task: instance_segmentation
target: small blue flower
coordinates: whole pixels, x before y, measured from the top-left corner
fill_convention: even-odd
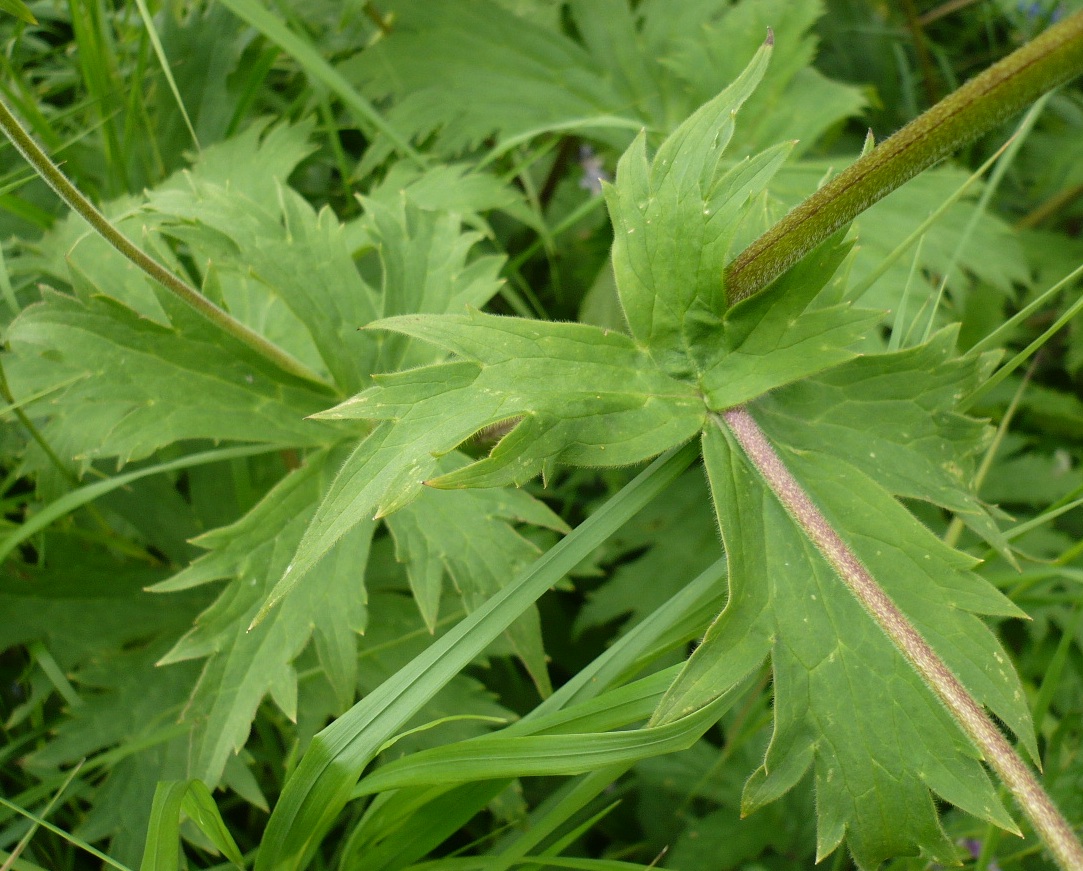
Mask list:
[[[606,171],[602,160],[588,144],[581,144],[579,151],[579,162],[584,174],[579,183],[580,187],[589,191],[596,197],[602,193],[602,181],[611,181],[611,175]]]
[[[982,843],[979,839],[967,838],[959,841],[958,844],[968,851],[975,860],[980,857],[982,850]],[[988,871],[1001,871],[1000,867],[996,862],[992,862],[987,865]]]

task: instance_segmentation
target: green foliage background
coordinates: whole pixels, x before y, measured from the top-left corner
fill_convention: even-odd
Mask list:
[[[951,14],[837,0],[450,0],[443,2],[62,4],[28,3],[38,26],[4,17],[0,87],[32,132],[125,234],[322,377],[318,384],[288,375],[179,304],[61,207],[10,148],[2,156],[0,292],[3,324],[1,651],[0,848],[22,870],[101,867],[91,844],[116,867],[396,868],[505,868],[524,862],[593,869],[847,866],[917,868],[961,858],[981,868],[1051,868],[959,732],[762,488],[711,414],[749,400],[790,465],[896,599],[1043,771],[1043,781],[1077,829],[1083,817],[1083,623],[1079,590],[1083,347],[1076,310],[1083,257],[1083,93],[1078,82],[1051,96],[991,178],[946,201],[1013,130],[1018,119],[884,200],[759,297],[726,310],[721,267],[824,178],[857,157],[868,125],[881,137],[1076,4],[988,2]],[[638,484],[646,461],[703,433],[705,474],[686,447],[660,483]],[[992,368],[1038,339],[1041,351],[985,389]],[[940,209],[902,256],[891,252]],[[759,49],[770,26],[776,38],[771,60]]]

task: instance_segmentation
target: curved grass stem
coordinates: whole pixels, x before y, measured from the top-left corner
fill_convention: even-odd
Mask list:
[[[1083,870],[1083,847],[1073,830],[1033,774],[988,715],[885,592],[812,501],[807,492],[787,468],[750,413],[740,405],[714,416],[716,424],[729,430],[781,504],[867,612],[871,616],[935,694],[999,776],[1059,864],[1066,871]]]
[[[207,320],[285,372],[326,389],[334,389],[323,378],[297,359],[233,317],[124,236],[87,197],[81,193],[23,127],[4,101],[0,99],[0,129],[40,176],[68,206],[85,219],[100,236],[145,273]]]

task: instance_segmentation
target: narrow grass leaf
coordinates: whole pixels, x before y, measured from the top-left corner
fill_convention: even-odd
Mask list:
[[[173,75],[171,67],[162,45],[158,32],[145,0],[136,0],[137,7],[149,39],[175,101],[194,144],[197,150],[202,148]]]
[[[160,782],[156,787],[147,832],[145,849],[139,871],[176,871],[180,861],[180,816],[185,797],[188,791],[188,782],[180,780]]]
[[[401,155],[408,157],[423,167],[426,163],[425,158],[410,145],[406,138],[399,134],[381,115],[311,44],[293,32],[258,0],[221,0],[224,5],[295,59],[309,76],[335,94],[351,111],[364,129],[370,127],[382,133]]]
[[[68,842],[90,854],[108,866],[114,868],[118,871],[133,871],[129,867],[117,861],[85,841],[58,827],[36,815],[18,806],[0,795],[0,804],[29,820],[40,827],[48,830]]]
[[[0,0],[0,11],[6,12],[16,17],[21,21],[30,25],[37,25],[38,22],[27,5],[21,0]]]
[[[228,860],[239,868],[244,868],[244,860],[236,843],[226,826],[219,810],[207,786],[201,780],[190,780],[188,784],[188,789],[183,799],[182,810]]]
[[[416,711],[518,617],[531,604],[686,469],[698,454],[696,445],[687,445],[660,458],[615,497],[504,589],[316,737],[286,785],[269,823],[256,862],[257,871],[298,869],[348,801],[357,778],[379,749]]]
[[[0,541],[0,561],[6,558],[18,546],[60,518],[112,491],[149,476],[211,463],[266,453],[271,449],[264,445],[218,449],[185,456],[180,458],[111,477],[77,489],[52,502],[31,516]]]
[[[524,776],[567,776],[616,765],[630,765],[645,758],[686,749],[700,737],[725,711],[716,701],[688,716],[662,726],[598,733],[572,732],[538,735],[509,735],[494,733],[470,741],[419,752],[383,767],[363,781],[355,794],[369,794],[392,789]],[[658,686],[656,694],[645,699],[641,710],[624,711],[625,715],[647,718],[666,687]],[[733,694],[721,698],[732,701]]]

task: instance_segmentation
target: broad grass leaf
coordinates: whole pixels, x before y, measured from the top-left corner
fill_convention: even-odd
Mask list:
[[[702,634],[703,614],[713,614],[724,566],[720,560],[656,607],[651,620],[635,626],[510,729],[528,732],[539,718],[557,717],[566,708],[594,699],[611,687],[648,668],[656,658]],[[364,859],[376,868],[393,865],[405,855],[418,860],[489,804],[510,781],[499,780],[444,787],[423,786],[379,794],[349,837],[344,852],[344,868]],[[628,764],[599,768],[568,785],[569,798],[550,808],[546,820],[535,820],[538,827],[563,823],[562,811],[570,816],[628,771]],[[423,817],[432,823],[420,838],[412,822]],[[521,855],[514,843],[501,850],[502,861],[509,855]]]
[[[188,790],[183,802],[182,809],[187,816],[194,824],[229,861],[239,868],[245,868],[245,863],[237,845],[227,827],[209,789],[201,780],[191,780],[188,785]]]
[[[446,784],[455,785],[471,780],[487,780],[523,776],[573,775],[614,765],[628,765],[648,757],[686,749],[708,730],[737,698],[736,693],[725,696],[685,717],[659,727],[619,728],[648,718],[674,675],[671,671],[663,672],[547,716],[520,723],[499,732],[420,752],[382,767],[359,783],[356,794],[369,794],[399,788]]]
[[[433,788],[418,790],[402,790],[377,796],[369,805],[363,817],[342,846],[341,863],[343,869],[365,868],[380,871],[403,868],[421,860],[479,813],[490,807],[506,786],[506,782],[468,782],[453,789]]]
[[[180,820],[182,803],[188,790],[188,783],[184,780],[160,781],[155,791],[151,810],[145,850],[140,865],[140,871],[174,871],[180,863]]]
[[[13,15],[26,24],[37,25],[38,22],[27,5],[21,0],[3,0],[0,3],[0,11]]]
[[[180,861],[180,824],[183,816],[187,816],[229,860],[236,868],[244,868],[244,861],[236,844],[229,832],[207,787],[199,780],[164,780],[159,782],[155,791],[147,834],[146,846],[139,871],[175,871]]]
[[[370,624],[362,639],[358,667],[358,695],[362,697],[374,691],[417,657],[465,616],[465,609],[459,608],[444,617],[434,632],[425,626],[402,578],[398,577],[386,587],[374,591],[370,598]],[[405,725],[403,730],[380,749],[383,759],[392,759],[452,742],[470,739],[514,720],[516,716],[474,673],[458,674],[436,693]],[[505,632],[475,658],[474,666],[481,669],[494,666],[495,658],[509,658],[514,655]],[[317,724],[321,728],[328,722],[324,720]]]

